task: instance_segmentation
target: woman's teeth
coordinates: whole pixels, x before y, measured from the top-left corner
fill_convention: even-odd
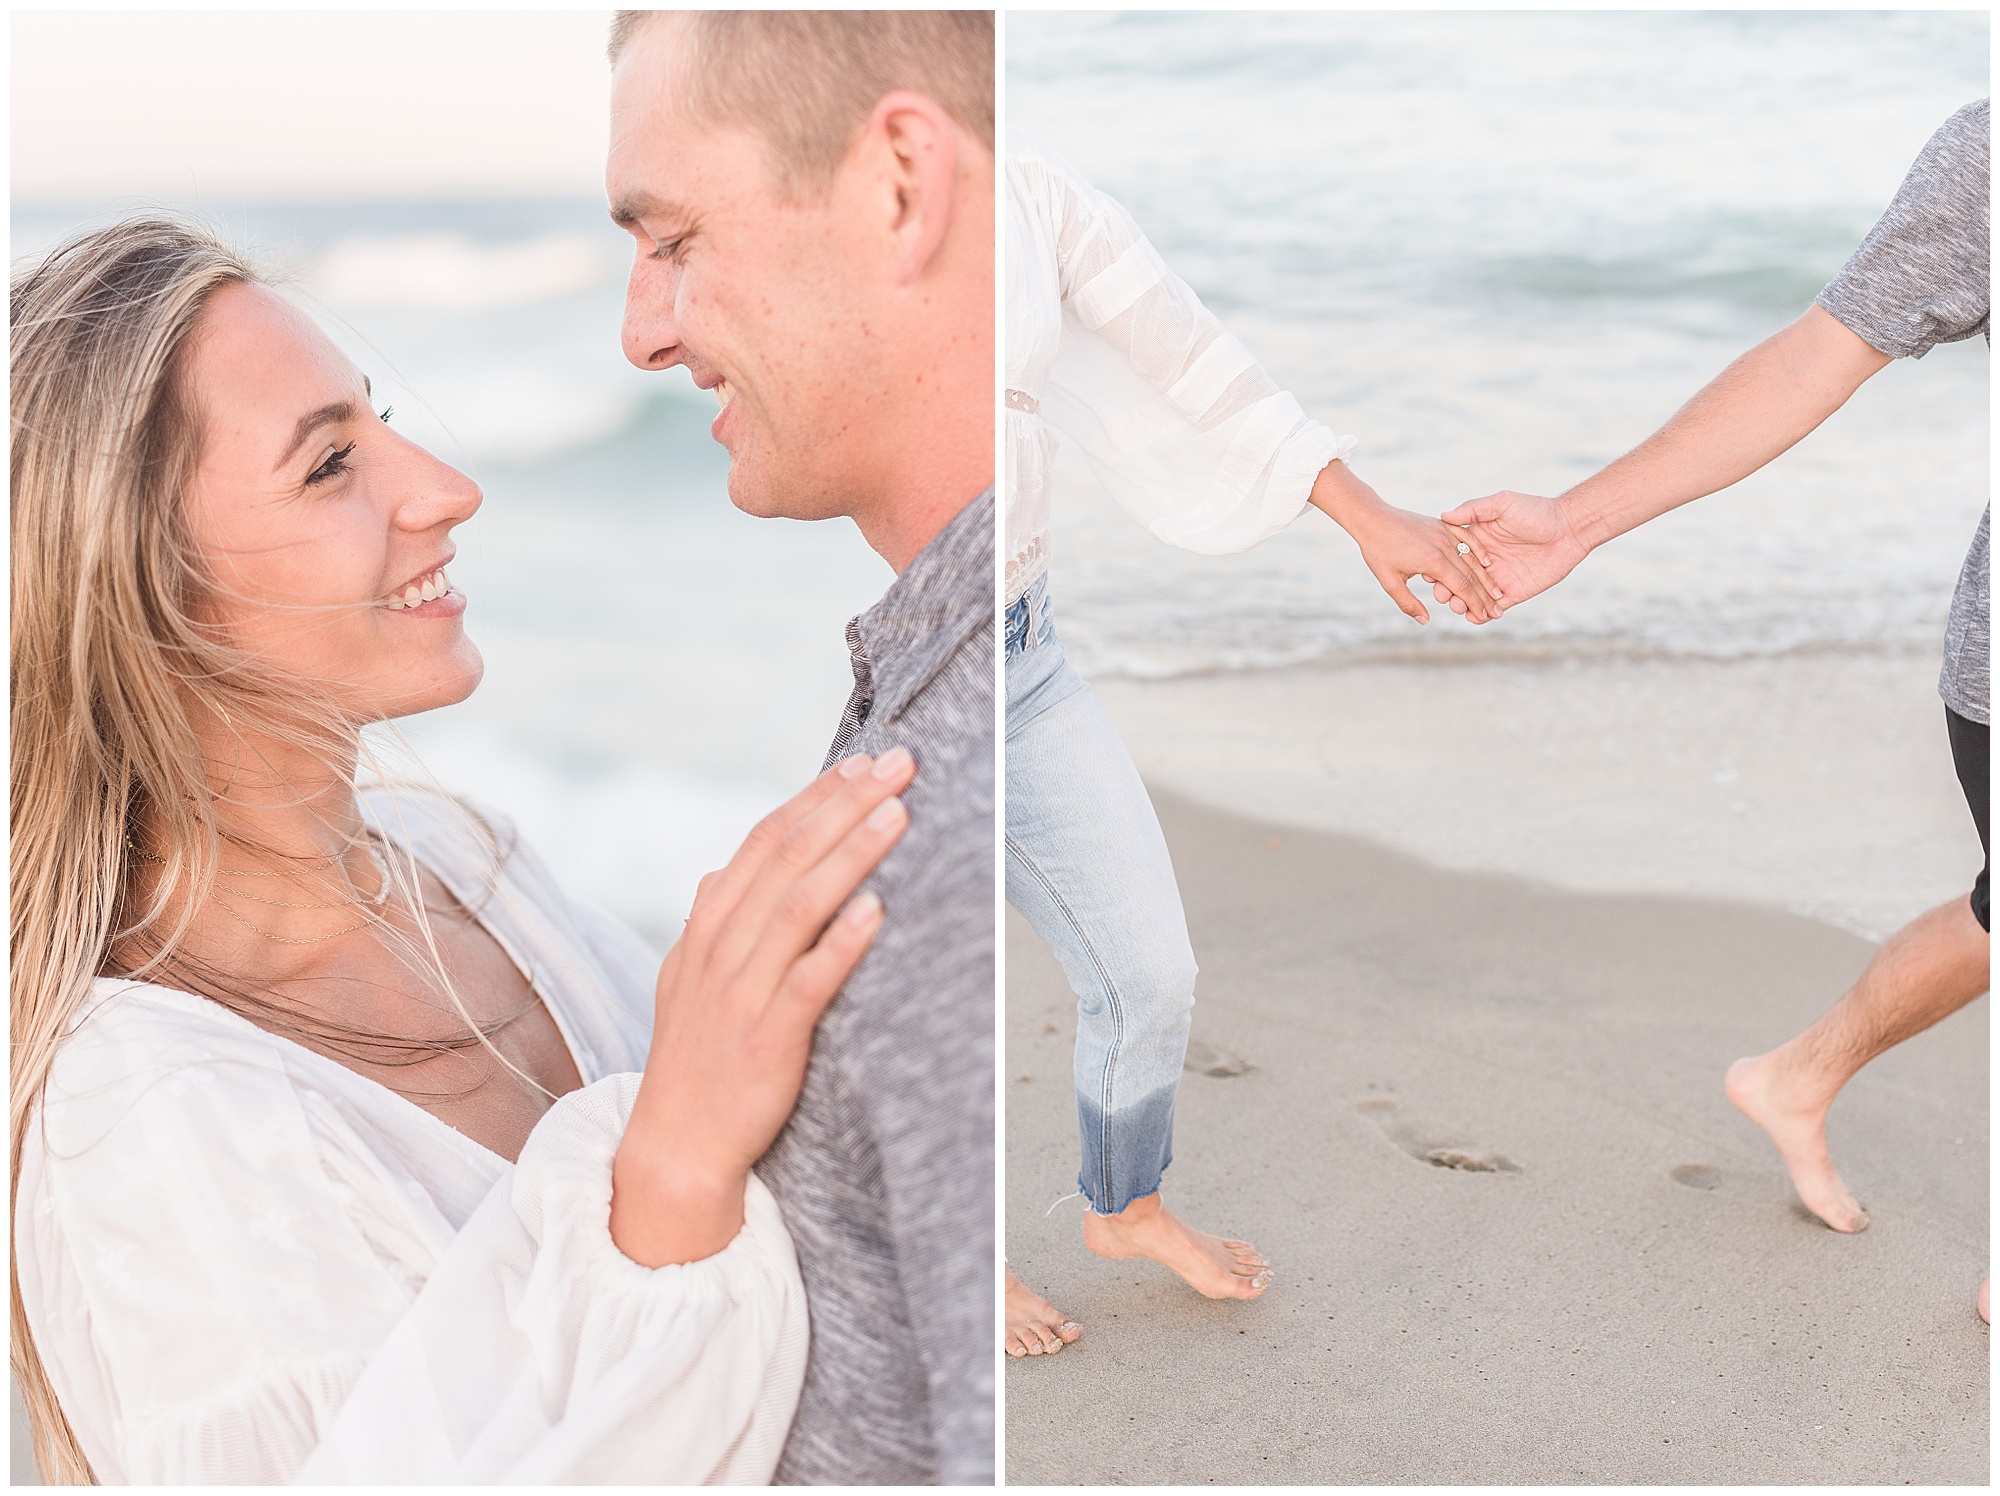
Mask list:
[[[407,586],[401,594],[385,599],[384,606],[393,609],[412,609],[443,596],[451,589],[445,570],[439,570]]]

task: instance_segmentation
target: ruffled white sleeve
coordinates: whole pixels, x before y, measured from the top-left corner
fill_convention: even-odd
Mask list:
[[[768,1190],[751,1176],[743,1232],[722,1252],[698,1262],[647,1270],[623,1256],[608,1230],[611,1162],[640,1078],[626,1073],[563,1097],[538,1124],[510,1177],[482,1202],[369,1364],[297,1478],[300,1483],[765,1483],[776,1467],[802,1382],[807,1338],[804,1299],[788,1235]]]
[[[1122,206],[1094,188],[1059,156],[1028,137],[1037,157],[1030,169],[1055,237],[1064,329],[1041,412],[1060,433],[1079,444],[1101,482],[1123,508],[1160,539],[1187,550],[1215,554],[1247,549],[1283,529],[1302,512],[1319,471],[1355,448],[1355,437],[1336,435],[1304,412],[1166,265]]]
[[[99,1483],[466,1482],[755,1483],[769,1480],[797,1401],[806,1356],[806,1305],[789,1237],[767,1191],[752,1179],[743,1230],[724,1251],[698,1262],[649,1271],[622,1256],[609,1237],[610,1166],[639,1077],[615,1074],[555,1102],[511,1167],[468,1144],[457,1226],[396,1156],[399,1146],[435,1150],[434,1122],[385,1092],[381,1104],[409,1111],[409,1139],[361,1126],[308,1055],[236,1021],[189,1028],[172,995],[133,1008],[147,1020],[87,1026],[65,1046],[23,1156],[15,1223],[16,1261],[35,1342]]]

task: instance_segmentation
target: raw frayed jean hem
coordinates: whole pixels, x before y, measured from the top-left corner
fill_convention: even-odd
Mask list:
[[[1153,1091],[1134,1104],[1105,1111],[1095,1099],[1079,1093],[1077,1101],[1082,1160],[1077,1186],[1094,1212],[1100,1215],[1117,1215],[1135,1201],[1157,1193],[1172,1159],[1172,1142],[1177,1084]],[[1114,1073],[1108,1069],[1101,1078],[1108,1083]]]

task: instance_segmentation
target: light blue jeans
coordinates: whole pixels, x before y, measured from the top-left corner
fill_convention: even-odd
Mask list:
[[[1074,1073],[1082,1159],[1078,1187],[1099,1214],[1111,1214],[1156,1191],[1171,1157],[1174,1108],[1190,1024],[1196,968],[1168,848],[1138,772],[1102,705],[1065,658],[1050,621],[1044,578],[1008,610],[1006,621],[1006,884],[1008,901],[1053,948],[1079,1001]]]

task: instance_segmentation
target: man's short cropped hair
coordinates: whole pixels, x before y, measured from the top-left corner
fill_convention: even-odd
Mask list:
[[[824,193],[877,102],[891,90],[910,89],[930,97],[991,153],[994,146],[994,29],[991,11],[696,10],[616,12],[608,45],[613,65],[642,27],[671,19],[691,45],[681,49],[674,62],[673,92],[689,118],[703,124],[743,126],[765,138],[780,182],[796,197]]]

